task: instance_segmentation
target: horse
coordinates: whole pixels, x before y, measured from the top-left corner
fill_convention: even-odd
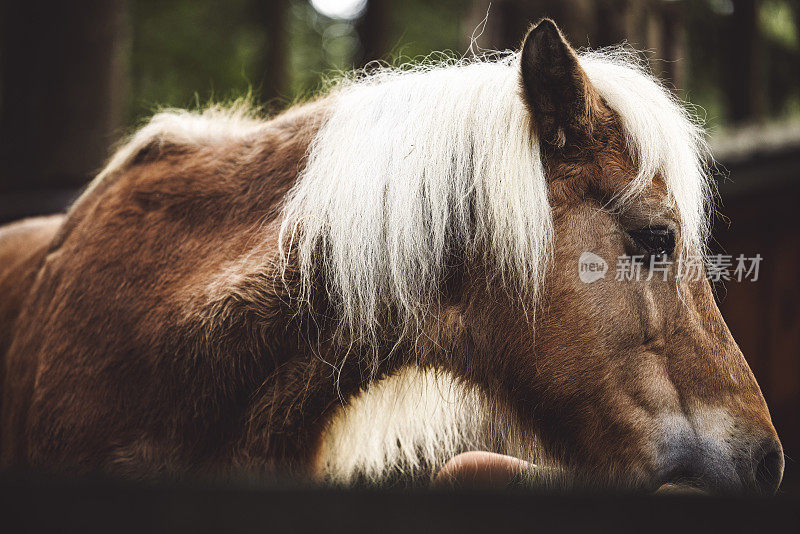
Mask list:
[[[505,481],[645,492],[683,481],[706,492],[772,494],[780,485],[784,462],[782,448],[758,384],[718,310],[708,279],[679,277],[678,259],[704,255],[715,189],[700,121],[631,54],[618,49],[576,52],[549,18],[530,28],[518,51],[395,67],[345,77],[325,94],[266,119],[244,106],[160,112],[124,143],[65,214],[13,223],[0,230],[2,405],[0,456],[3,468],[73,474],[100,473],[126,478],[286,477],[314,484],[424,487],[505,472]],[[669,259],[666,274],[627,281],[601,273],[589,284],[578,275],[581,255],[613,263],[616,258]]]

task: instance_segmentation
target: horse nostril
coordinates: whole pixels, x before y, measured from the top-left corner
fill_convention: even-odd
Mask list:
[[[784,465],[784,459],[780,443],[775,440],[771,440],[762,450],[763,455],[759,462],[756,464],[754,476],[758,488],[762,493],[771,495],[775,493],[780,485],[782,477]]]

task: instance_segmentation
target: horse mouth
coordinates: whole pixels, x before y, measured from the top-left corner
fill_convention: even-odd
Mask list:
[[[681,494],[707,494],[712,493],[712,489],[699,477],[687,470],[683,469],[679,469],[669,473],[665,476],[661,477],[661,481],[657,484],[658,486],[653,493],[666,495]]]

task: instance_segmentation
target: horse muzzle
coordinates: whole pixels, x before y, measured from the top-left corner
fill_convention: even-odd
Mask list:
[[[666,485],[694,488],[710,493],[721,494],[746,494],[773,495],[778,489],[782,479],[784,464],[783,449],[773,429],[761,437],[747,436],[733,436],[722,438],[712,438],[696,434],[685,434],[671,438],[661,447],[659,467],[656,477],[656,488]]]

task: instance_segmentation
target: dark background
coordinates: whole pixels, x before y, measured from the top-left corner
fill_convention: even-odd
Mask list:
[[[290,484],[232,485],[223,488],[196,483],[189,486],[152,485],[103,480],[62,481],[29,477],[5,480],[0,486],[0,515],[5,532],[81,532],[170,534],[187,533],[322,533],[355,532],[416,534],[420,533],[483,532],[588,533],[684,534],[693,533],[793,533],[800,522],[799,500],[785,496],[762,499],[629,495],[546,495],[514,491],[377,491],[304,488]]]
[[[487,11],[489,0],[353,0],[349,1],[313,0],[94,0],[43,3],[5,0],[0,19],[0,221],[62,210],[104,163],[115,143],[161,106],[199,108],[211,101],[228,101],[245,95],[271,113],[315,93],[335,73],[381,59],[394,63],[419,59],[433,51],[447,50],[462,54]],[[793,0],[493,0],[478,46],[491,49],[516,48],[529,23],[545,15],[555,18],[575,46],[601,47],[625,41],[646,52],[652,69],[705,117],[719,168],[720,194],[713,250],[763,258],[758,282],[730,282],[716,286],[722,310],[764,391],[788,457],[783,491],[800,494],[800,283],[800,228],[797,218],[800,183],[800,2]]]

